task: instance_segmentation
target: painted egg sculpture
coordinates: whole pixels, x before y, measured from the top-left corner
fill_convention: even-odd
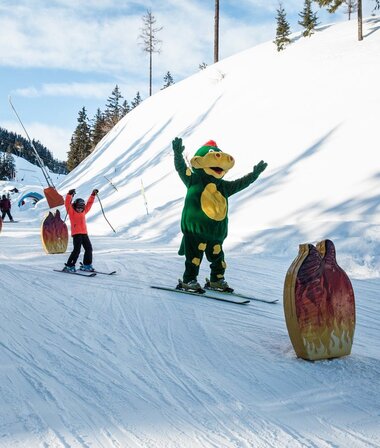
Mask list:
[[[323,240],[315,246],[311,244],[303,244],[299,246],[299,253],[286,274],[284,289],[284,311],[288,333],[297,356],[307,360],[316,360],[340,357],[350,354],[353,341],[355,326],[355,305],[354,292],[350,281],[346,273],[337,265],[335,246],[331,240]]]
[[[49,212],[43,221],[41,227],[41,236],[42,244],[46,253],[50,254],[54,254],[65,253],[67,249],[68,243],[68,229],[66,224],[61,218],[59,210],[57,209],[54,214],[51,212]]]

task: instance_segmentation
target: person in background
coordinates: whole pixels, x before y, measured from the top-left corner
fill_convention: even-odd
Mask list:
[[[6,214],[8,216],[10,221],[13,222],[14,222],[13,218],[11,214],[11,202],[9,198],[8,198],[4,195],[2,195],[2,199],[0,201],[0,207],[2,215],[2,219],[3,221]]]
[[[81,247],[83,246],[84,250],[83,264],[81,265],[80,270],[91,272],[95,270],[92,265],[92,245],[88,235],[86,223],[86,215],[90,210],[93,204],[98,191],[97,189],[94,189],[91,194],[86,203],[82,198],[77,198],[72,202],[73,197],[76,193],[75,189],[71,189],[66,196],[65,201],[65,205],[71,225],[71,234],[73,238],[73,250],[65,264],[64,271],[72,272],[76,272],[76,263],[81,251]]]

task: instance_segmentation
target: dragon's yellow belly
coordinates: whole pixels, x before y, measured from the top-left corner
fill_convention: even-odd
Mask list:
[[[217,189],[215,183],[209,183],[204,189],[201,195],[201,206],[203,211],[209,218],[217,221],[221,221],[226,218],[227,210],[227,203],[226,199]]]

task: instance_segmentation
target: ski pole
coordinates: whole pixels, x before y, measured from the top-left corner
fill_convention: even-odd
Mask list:
[[[110,184],[117,192],[118,190],[114,184],[105,176],[103,176]]]
[[[108,220],[104,212],[104,211],[99,195],[99,193],[96,194],[98,195],[96,195],[99,201],[102,212],[105,219],[113,231],[115,233],[116,233],[115,229],[112,226]]]

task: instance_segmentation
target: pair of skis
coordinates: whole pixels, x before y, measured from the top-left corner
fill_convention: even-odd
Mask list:
[[[151,288],[174,292],[196,296],[204,298],[227,302],[241,305],[250,303],[251,300],[256,301],[273,304],[278,302],[278,299],[272,300],[267,300],[234,292],[230,287],[225,291],[218,289],[214,289],[209,286],[207,280],[206,282],[205,289],[195,290],[193,291],[184,289],[180,287],[180,281],[176,288],[172,288],[164,286],[152,285]]]
[[[250,303],[251,300],[272,304],[277,303],[279,299],[271,300],[267,300],[234,292],[231,288],[226,291],[210,288],[206,282],[205,290],[201,289],[197,291],[192,291],[183,289],[178,286],[176,288],[156,285],[151,285],[151,288],[190,295],[210,299],[226,302],[242,305]],[[94,277],[98,274],[107,275],[112,275],[116,274],[116,271],[107,272],[97,271],[78,271],[72,272],[64,270],[58,270],[54,269],[55,272],[63,273],[85,277]]]
[[[65,273],[73,275],[78,275],[84,277],[94,277],[98,274],[107,275],[112,275],[116,274],[116,271],[107,272],[97,271],[98,270],[92,271],[82,271],[80,270],[73,272],[68,271],[64,270],[59,270],[55,269],[52,271],[63,273]]]

